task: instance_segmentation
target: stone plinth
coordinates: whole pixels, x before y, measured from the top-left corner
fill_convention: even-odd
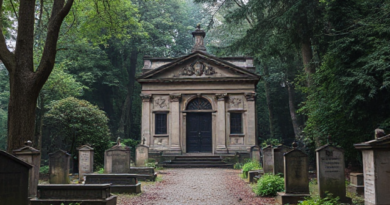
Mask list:
[[[144,145],[138,145],[136,148],[135,157],[136,155],[136,166],[139,167],[144,167],[147,162],[149,157],[148,152],[149,154],[149,147]]]
[[[345,168],[344,155],[344,151],[341,149],[328,144],[321,147],[316,150],[317,174],[317,179],[319,191],[320,198],[325,198],[329,192],[331,194],[335,197],[339,197],[341,202],[346,202],[351,200],[346,198],[345,174],[344,172]]]
[[[359,195],[364,195],[364,180],[363,173],[351,173],[350,176],[350,184],[347,188],[350,193],[353,193]]]
[[[249,171],[248,174],[248,182],[251,183],[255,183],[255,178],[259,178],[264,174],[263,170],[251,170],[253,171]]]
[[[31,165],[32,165],[32,169],[30,170],[29,183],[29,197],[35,197],[37,194],[37,187],[39,179],[40,159],[40,151],[28,145],[19,149],[13,150],[13,154],[18,158]]]
[[[296,204],[301,200],[302,200],[306,197],[310,196],[309,190],[308,161],[308,156],[300,150],[294,149],[293,150],[284,154],[284,166],[285,188],[285,192],[279,192],[276,198],[276,202],[279,204],[287,204],[287,203],[291,205]]]
[[[85,174],[86,179],[85,184],[103,184],[110,183],[111,185],[111,192],[116,193],[141,193],[141,184],[140,182],[139,184],[137,179],[138,175],[134,174]]]
[[[94,153],[94,149],[87,145],[84,145],[78,148],[79,154],[78,158],[79,162],[79,179],[80,181],[84,179],[83,178],[84,174],[93,172],[93,167]]]
[[[101,184],[97,185],[85,184],[73,184],[63,185],[57,184],[55,185],[38,185],[38,190],[39,194],[37,199],[30,199],[31,205],[67,205],[76,203],[80,203],[83,205],[116,205],[117,198],[115,195],[111,195],[110,184]]]
[[[58,150],[58,151],[49,154],[49,180],[50,184],[69,184],[70,182],[69,177],[70,161],[70,156],[67,152],[62,150]]]
[[[250,150],[250,156],[252,160],[260,163],[260,147],[258,146],[252,146]]]
[[[148,167],[131,167],[129,172],[128,173],[132,174],[136,174],[138,175],[137,179],[141,181],[155,181],[157,176],[157,173],[154,172],[154,168]]]
[[[104,169],[105,173],[128,173],[130,168],[131,153],[131,149],[129,147],[120,145],[116,145],[112,147],[112,148],[105,151],[104,164]]]
[[[284,172],[284,161],[283,157],[284,153],[285,153],[291,150],[291,148],[281,145],[279,145],[273,149],[272,152],[272,158],[274,167],[273,170],[273,174],[283,174]]]
[[[370,141],[357,144],[354,144],[355,148],[362,151],[363,159],[364,186],[365,205],[390,205],[390,196],[389,192],[390,176],[390,135],[385,136]]]
[[[274,167],[272,155],[272,149],[273,149],[271,145],[266,146],[268,147],[263,148],[263,167],[264,173],[273,173]]]
[[[30,171],[33,167],[33,166],[21,160],[16,157],[5,152],[0,150],[0,204],[5,204],[9,205],[13,204],[18,205],[29,205],[28,201],[29,193],[28,189],[29,185],[29,181]]]

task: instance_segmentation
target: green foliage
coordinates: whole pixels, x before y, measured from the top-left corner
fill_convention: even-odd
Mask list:
[[[262,169],[259,162],[251,160],[252,161],[249,161],[242,166],[243,178],[248,178],[247,173],[252,170],[257,170]]]
[[[267,145],[276,146],[281,144],[280,140],[276,139],[273,139],[272,138],[264,140],[261,144],[261,148],[262,146],[263,148],[269,146]]]
[[[299,205],[336,205],[340,204],[338,200],[340,199],[337,197],[335,198],[330,195],[332,194],[328,194],[325,198],[320,198],[318,195],[309,197],[307,199],[306,197],[304,201],[299,202]]]
[[[279,175],[265,174],[258,180],[256,187],[255,185],[254,190],[254,191],[257,196],[276,196],[277,192],[280,192],[284,190],[284,178],[280,177]]]
[[[94,156],[96,166],[103,163],[104,151],[108,148],[110,135],[107,124],[108,120],[103,110],[102,112],[98,107],[91,104],[87,101],[69,97],[52,103],[50,110],[46,113],[45,118],[46,125],[50,131],[52,148],[65,148],[65,150],[69,150],[75,157],[76,151],[76,147],[80,146],[84,144],[89,144],[93,146],[95,150],[95,158]]]
[[[39,170],[39,173],[44,174],[48,174],[49,172],[49,166],[47,165],[43,166],[41,166]]]
[[[96,173],[100,174],[103,174],[104,172],[104,168],[100,168],[98,172]]]
[[[236,163],[235,163],[233,168],[236,169],[242,169],[243,165],[243,164],[238,162]]]

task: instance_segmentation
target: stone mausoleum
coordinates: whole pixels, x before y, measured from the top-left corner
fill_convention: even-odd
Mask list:
[[[170,58],[144,57],[143,74],[136,79],[142,86],[141,96],[142,100],[142,139],[149,148],[150,157],[158,155],[162,156],[193,155],[192,153],[204,153],[211,155],[221,155],[248,154],[252,146],[257,145],[256,127],[255,88],[261,76],[254,73],[253,58],[249,57],[225,57],[219,58],[208,53],[204,45],[205,32],[198,26],[197,30],[192,32],[195,42],[192,51],[189,55],[176,58]]]

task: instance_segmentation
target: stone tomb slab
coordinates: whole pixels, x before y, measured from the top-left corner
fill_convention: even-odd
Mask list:
[[[144,167],[147,162],[149,157],[148,155],[149,151],[149,147],[148,147],[144,145],[138,145],[136,148],[135,157],[136,155],[136,166],[139,167]]]
[[[105,173],[128,173],[130,168],[131,153],[131,149],[129,147],[120,145],[115,145],[110,149],[105,151],[104,164],[104,169]]]
[[[11,204],[19,205],[27,205],[29,204],[28,200],[29,190],[28,191],[29,183],[29,179],[30,171],[33,166],[25,162],[6,152],[0,150],[0,205],[13,205]]]
[[[339,197],[341,202],[346,202],[350,201],[346,196],[345,176],[345,172],[344,151],[341,149],[331,145],[327,144],[327,145],[321,147],[316,150],[317,174],[317,179],[319,191],[320,198],[326,198],[326,192],[331,193],[335,197]]]
[[[263,167],[264,173],[273,173],[274,167],[272,155],[272,146],[268,145],[267,147],[263,148]]]
[[[86,179],[85,184],[103,184],[110,183],[111,185],[111,192],[116,193],[141,193],[141,183],[139,183],[137,179],[138,175],[136,174],[85,174]]]
[[[38,198],[30,200],[31,205],[67,205],[76,203],[80,203],[83,205],[116,205],[117,200],[117,196],[111,194],[110,184],[98,184],[100,185],[90,184],[56,184],[54,185],[38,185]]]
[[[263,170],[251,170],[253,171],[249,171],[248,174],[248,182],[251,183],[255,183],[255,178],[259,179],[264,173]]]
[[[49,180],[50,184],[69,184],[70,182],[69,178],[70,160],[70,156],[67,152],[62,150],[58,150],[58,151],[49,154],[49,176],[50,176]]]
[[[129,173],[132,174],[136,174],[138,175],[137,179],[141,181],[155,181],[157,176],[157,173],[155,173],[154,168],[150,167],[131,167]]]

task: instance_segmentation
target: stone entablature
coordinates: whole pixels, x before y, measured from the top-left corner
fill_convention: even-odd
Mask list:
[[[146,141],[145,145],[149,147],[149,153],[163,152],[165,154],[184,154],[188,152],[188,146],[197,147],[192,145],[200,145],[199,151],[206,150],[211,146],[211,154],[244,153],[249,153],[251,147],[257,145],[256,134],[256,128],[255,89],[260,77],[254,73],[253,58],[247,57],[238,57],[218,58],[207,53],[200,47],[194,46],[194,51],[186,56],[170,59],[145,57],[143,73],[137,80],[142,86],[141,96],[142,100],[142,138]],[[192,34],[202,41],[204,36],[201,29]],[[188,104],[195,101],[202,103],[194,107],[188,108]]]

